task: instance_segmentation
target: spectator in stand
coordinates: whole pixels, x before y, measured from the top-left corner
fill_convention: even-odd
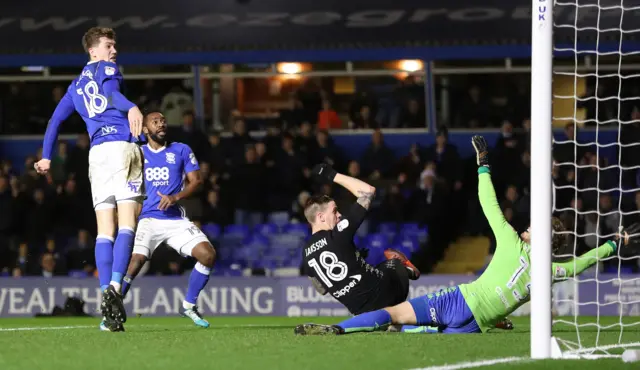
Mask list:
[[[335,147],[330,141],[328,132],[324,131],[317,131],[316,136],[316,142],[311,153],[311,163],[327,163],[333,166],[338,171],[343,168],[342,165],[342,155],[340,152],[339,148]]]
[[[67,143],[63,141],[59,141],[57,149],[57,152],[51,162],[50,172],[53,179],[54,183],[59,184],[63,182],[66,178],[66,169],[68,157],[68,150]]]
[[[220,205],[219,199],[219,195],[218,191],[214,190],[210,190],[207,195],[202,218],[204,222],[209,223],[213,223],[224,226],[228,223],[226,215],[227,213]]]
[[[363,105],[358,113],[354,118],[349,124],[349,128],[356,129],[378,129],[380,126],[378,122],[377,122],[372,114],[370,106]]]
[[[0,172],[0,210],[2,210],[0,213],[0,268],[4,267],[4,261],[7,261],[8,257],[10,240],[10,236],[13,230],[13,222],[14,215],[13,211],[14,205],[8,178]]]
[[[446,204],[447,192],[445,187],[437,178],[434,169],[435,166],[432,165],[427,167],[422,173],[420,177],[420,184],[409,200],[409,205],[408,212],[412,220],[417,220],[420,224],[427,225],[430,233],[430,239],[428,248],[428,255],[422,257],[419,263],[422,267],[417,267],[422,271],[430,271],[443,256],[450,236],[448,234],[451,228],[447,219],[441,216],[446,213],[447,203]]]
[[[379,128],[373,131],[371,143],[364,153],[362,160],[363,173],[369,180],[379,180],[387,177],[391,175],[393,166],[395,163],[395,158],[393,152],[388,148],[384,142],[383,134]]]
[[[181,129],[173,128],[171,134],[175,134],[176,140],[189,145],[197,158],[205,158],[208,154],[209,144],[207,139],[201,131],[195,124],[195,117],[192,111],[185,111],[182,116],[182,124]]]
[[[336,111],[332,109],[331,104],[329,100],[325,99],[322,103],[322,110],[318,112],[317,125],[319,130],[325,130],[338,129],[342,128],[342,122],[338,115]]]
[[[67,162],[67,176],[72,177],[76,180],[78,189],[80,193],[86,194],[90,194],[90,187],[88,170],[89,166],[88,160],[89,156],[89,136],[84,132],[79,135],[74,147],[70,150]]]
[[[186,93],[180,86],[175,86],[163,97],[160,109],[166,119],[167,125],[170,127],[179,127],[181,124],[182,118],[185,112],[193,110],[194,105],[191,95]]]
[[[477,85],[474,85],[469,88],[466,96],[460,101],[459,105],[460,109],[455,110],[458,112],[456,118],[457,123],[455,127],[476,127],[481,128],[490,127],[488,120],[488,113],[487,109],[488,105],[485,98],[483,96],[480,89]],[[472,123],[473,120],[476,123]]]
[[[400,116],[398,128],[426,128],[426,113],[424,107],[415,99],[411,99],[407,101],[406,107],[403,107]]]
[[[257,155],[254,147],[250,144],[245,151],[245,160],[243,164],[232,167],[231,184],[233,189],[235,202],[235,208],[234,223],[239,224],[248,225],[252,227],[262,222],[265,204],[265,195],[263,191],[263,187],[255,185],[263,183],[265,174],[265,170],[264,166],[257,162]]]
[[[307,163],[313,162],[311,156],[316,149],[317,145],[317,141],[313,131],[313,126],[307,121],[303,121],[300,126],[299,132],[295,140],[295,145],[297,150],[304,158]]]
[[[225,150],[226,166],[233,167],[245,162],[247,147],[255,145],[255,141],[250,137],[246,130],[245,122],[241,119],[238,119],[233,122],[232,136],[226,140]]]
[[[210,133],[208,140],[209,146],[207,150],[207,154],[201,160],[207,162],[211,165],[211,169],[215,172],[220,172],[224,169],[226,165],[225,154],[225,150],[222,144],[220,133],[216,131]]]

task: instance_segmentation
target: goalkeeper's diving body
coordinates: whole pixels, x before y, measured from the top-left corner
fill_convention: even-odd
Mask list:
[[[496,251],[491,262],[483,274],[473,282],[453,287],[412,299],[391,307],[358,315],[335,325],[302,324],[295,328],[295,333],[304,335],[323,334],[344,334],[358,332],[370,332],[382,329],[390,325],[415,325],[437,327],[439,333],[484,333],[495,327],[501,320],[530,300],[530,234],[528,230],[519,235],[506,220],[498,204],[491,178],[488,157],[488,149],[485,139],[481,136],[474,136],[472,142],[477,154],[479,185],[478,193],[482,208],[496,238]],[[624,231],[624,238],[609,241],[577,258],[567,262],[552,264],[553,281],[556,282],[581,273],[601,259],[615,254],[620,246],[639,243],[636,238],[630,239],[629,235],[640,229],[640,224],[635,224]],[[561,221],[553,217],[552,224],[554,232],[551,249],[555,252],[567,243]]]

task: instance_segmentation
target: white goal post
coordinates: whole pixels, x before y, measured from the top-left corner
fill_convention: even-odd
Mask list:
[[[553,0],[532,0],[532,47],[531,70],[531,196],[531,290],[531,357],[535,359],[551,358],[551,243],[552,181],[551,177],[552,165],[552,64],[553,42]]]
[[[635,257],[610,256],[605,259],[617,261],[617,269],[609,264],[609,276],[602,276],[598,266],[593,269],[595,276],[585,277],[567,276],[567,280],[575,289],[574,295],[561,299],[573,307],[572,320],[552,319],[552,237],[551,216],[554,211],[561,212],[570,211],[585,218],[595,215],[595,228],[590,231],[578,231],[577,221],[568,232],[574,237],[572,257],[578,257],[577,239],[589,237],[598,240],[611,239],[617,231],[601,232],[600,225],[602,217],[614,216],[616,230],[623,225],[626,216],[640,213],[637,209],[627,212],[628,208],[623,208],[623,195],[640,193],[640,163],[624,164],[622,153],[625,147],[640,146],[640,142],[628,142],[621,138],[624,126],[638,121],[620,107],[624,104],[627,109],[631,104],[636,113],[640,112],[640,96],[637,90],[622,89],[640,82],[640,71],[622,72],[623,57],[640,57],[640,47],[630,48],[624,44],[640,34],[640,0],[532,0],[531,109],[531,206],[530,210],[531,240],[531,333],[530,354],[532,359],[567,358],[591,359],[596,358],[620,357],[623,350],[629,348],[640,348],[640,319],[632,320],[622,316],[635,315],[640,316],[640,312],[628,312],[630,307],[640,307],[640,300],[637,295],[624,295],[623,289],[640,289],[640,276],[634,277],[622,273],[622,263],[639,259]],[[574,177],[569,185],[554,186],[552,175],[553,119],[579,126],[588,123],[593,124],[591,142],[578,141],[578,134],[555,142],[573,145],[573,162],[566,160],[558,164],[570,167]],[[573,73],[555,71],[558,80],[569,77],[573,82],[572,93],[554,93],[553,51],[571,55],[575,64]],[[574,205],[557,207],[554,191],[561,188],[574,191]],[[597,194],[594,209],[578,209],[579,193],[587,190]],[[586,167],[597,174],[597,183],[581,190],[577,177]],[[607,188],[601,188],[600,177],[608,170],[617,170],[618,184]],[[617,74],[599,70],[599,59],[617,57],[618,66]],[[554,117],[552,105],[554,101],[570,102],[573,107],[572,113]],[[578,104],[595,100],[595,114],[585,119],[578,115]],[[637,170],[637,181],[633,188],[623,186],[623,171]],[[598,111],[601,102],[613,101],[618,108],[602,119]],[[578,72],[578,64],[582,58],[595,58],[595,64],[589,73]],[[610,148],[617,149],[616,157],[601,168],[602,151]],[[551,331],[554,324],[564,325],[577,338],[575,342],[561,338],[569,332],[554,329],[557,339]],[[589,148],[597,148],[587,164],[579,163],[578,147],[582,153]],[[617,206],[601,210],[601,199],[611,202],[616,192],[618,197]],[[579,297],[579,286],[586,283],[595,290],[585,297]],[[614,91],[601,89],[603,78],[613,78]],[[601,142],[603,132],[615,133],[616,140]],[[587,89],[587,78],[595,78],[595,88]],[[554,45],[554,26],[561,41]],[[600,293],[605,287],[612,293],[607,296]],[[554,5],[558,13],[554,22]],[[590,91],[589,96],[582,95],[584,90]],[[571,46],[563,46],[568,39]],[[630,331],[632,336],[623,338]],[[606,230],[614,229],[610,224]]]

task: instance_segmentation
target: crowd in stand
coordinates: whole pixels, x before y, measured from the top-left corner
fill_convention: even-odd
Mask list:
[[[328,162],[338,170],[377,186],[378,194],[370,213],[368,228],[373,232],[381,222],[415,223],[428,227],[429,239],[413,255],[416,264],[427,274],[442,257],[449,243],[462,234],[491,235],[477,199],[477,180],[475,158],[461,158],[455,145],[449,142],[449,132],[443,125],[435,134],[435,143],[428,147],[412,146],[399,158],[386,146],[384,130],[374,129],[369,146],[360,159],[350,161],[332,141],[331,132],[314,120],[299,118],[308,116],[308,108],[282,112],[282,119],[266,126],[266,136],[259,139],[250,136],[241,114],[234,115],[229,122],[230,136],[216,131],[203,132],[197,127],[191,110],[181,108],[179,116],[172,111],[166,114],[181,121],[179,125],[170,125],[169,138],[190,145],[200,162],[204,184],[196,196],[183,202],[189,216],[199,224],[240,224],[254,226],[264,222],[271,213],[285,213],[291,222],[305,223],[301,207],[310,193],[326,193],[335,198],[340,206],[353,200],[342,188],[315,184],[309,177],[309,170],[315,163]],[[0,256],[0,275],[16,277],[30,275],[44,276],[94,273],[93,253],[95,232],[95,217],[91,205],[88,176],[89,138],[82,133],[73,146],[61,141],[58,145],[49,176],[36,175],[32,165],[41,155],[37,152],[22,163],[0,162]],[[620,222],[620,212],[606,213],[617,208],[619,194],[587,190],[593,187],[601,189],[639,188],[635,168],[617,176],[616,170],[598,171],[596,165],[605,166],[604,159],[595,155],[596,148],[569,142],[554,146],[555,209],[570,230],[576,230],[580,237],[573,238],[568,253],[579,253],[600,243],[591,233],[606,235]],[[501,206],[507,219],[519,230],[527,229],[530,203],[530,122],[525,116],[520,120],[495,117],[501,124],[499,138],[491,154],[492,175]],[[180,274],[190,265],[170,250],[161,248],[154,257],[149,274]],[[185,95],[174,89],[172,98],[161,99],[159,95],[141,95],[139,102],[147,102],[147,109],[174,109]],[[625,224],[639,217],[640,197],[633,191],[621,200]],[[637,166],[640,157],[636,147],[624,147],[621,158],[625,166]],[[625,140],[640,141],[640,126],[636,123],[624,127]],[[361,114],[372,106],[360,98],[353,111]],[[565,133],[571,142],[574,138],[574,125],[567,125]],[[405,99],[410,111],[416,109],[411,93]],[[11,117],[7,118],[5,110],[4,127],[15,127]],[[34,119],[33,123],[41,122],[37,132],[43,132],[46,120]],[[475,121],[484,117],[469,116],[470,109],[464,119]],[[53,103],[61,92],[54,90]],[[520,112],[509,117],[520,117],[525,113]],[[571,162],[585,165],[577,169]],[[635,262],[624,262],[635,269]]]

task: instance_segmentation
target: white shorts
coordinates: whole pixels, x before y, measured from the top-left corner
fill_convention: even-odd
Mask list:
[[[192,252],[196,245],[203,242],[210,243],[205,234],[195,225],[187,219],[169,220],[150,218],[143,218],[138,224],[133,251],[134,254],[141,254],[149,258],[161,243],[166,242],[168,246],[175,250],[183,256],[191,256]]]
[[[89,154],[89,177],[94,208],[100,204],[100,208],[113,208],[118,201],[131,200],[139,202],[144,199],[143,168],[143,155],[141,150],[136,144],[123,141],[115,141],[102,143],[91,148]]]

